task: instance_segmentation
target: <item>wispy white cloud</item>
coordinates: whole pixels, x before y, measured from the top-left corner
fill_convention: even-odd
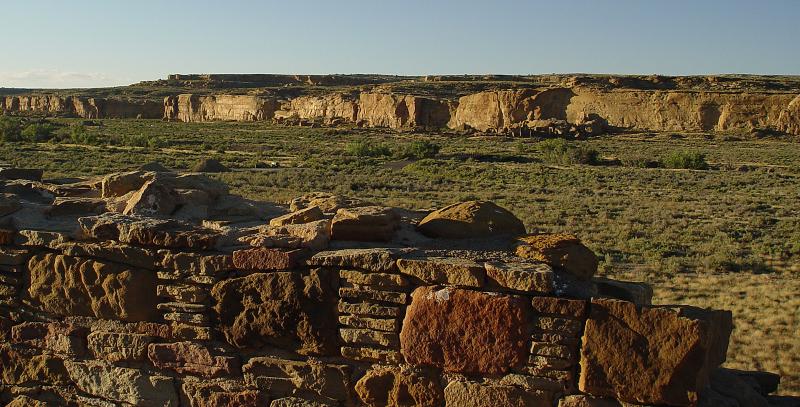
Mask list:
[[[126,85],[131,83],[122,78],[113,77],[104,73],[92,72],[80,72],[64,71],[44,69],[33,70],[14,72],[6,72],[0,71],[0,87],[33,88],[73,88],[96,87]]]

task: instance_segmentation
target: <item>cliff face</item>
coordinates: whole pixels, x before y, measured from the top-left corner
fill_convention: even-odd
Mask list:
[[[89,119],[104,118],[141,118],[154,119],[163,117],[163,108],[159,103],[152,101],[135,101],[115,99],[77,97],[69,96],[64,97],[55,95],[32,95],[28,96],[6,96],[0,105],[2,111],[13,113],[40,113],[56,115],[76,116]]]
[[[604,89],[579,85],[571,87],[512,89],[477,92],[452,100],[398,93],[367,91],[348,93],[338,92],[309,96],[300,96],[279,102],[275,97],[247,95],[207,95],[183,94],[165,97],[163,105],[155,102],[48,95],[10,96],[0,99],[1,110],[14,113],[39,113],[94,118],[161,118],[185,122],[282,120],[320,121],[325,124],[351,123],[366,127],[471,129],[489,133],[508,133],[519,129],[540,127],[544,121],[555,120],[578,125],[597,118],[612,128],[642,131],[686,131],[693,132],[750,131],[756,129],[771,129],[800,136],[800,96],[790,93],[617,89]]]
[[[175,96],[169,96],[164,99],[164,119],[175,120],[186,122],[199,122],[221,120],[244,121],[251,121],[272,119],[278,106],[276,99],[245,95],[222,95],[202,96],[190,94],[183,94]]]

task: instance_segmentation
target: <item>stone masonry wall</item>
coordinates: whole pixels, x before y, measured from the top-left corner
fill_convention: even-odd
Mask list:
[[[377,206],[356,199],[317,193],[300,197],[287,206],[250,201],[228,194],[224,185],[200,175],[135,171],[67,184],[40,182],[41,171],[1,171],[0,210],[0,403],[16,406],[527,406],[715,405],[738,406],[767,405],[767,394],[776,389],[778,376],[721,369],[733,325],[731,312],[649,304],[652,291],[645,284],[594,278],[597,262],[593,252],[572,235],[525,235],[525,227],[514,215],[490,202],[463,202],[427,214]]]

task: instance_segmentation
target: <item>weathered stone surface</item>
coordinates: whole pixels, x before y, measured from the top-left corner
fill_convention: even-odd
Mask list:
[[[296,397],[282,397],[274,400],[270,403],[270,407],[330,407],[330,405],[325,403],[314,401]]]
[[[740,406],[767,407],[771,404],[751,386],[736,374],[726,369],[719,368],[714,370],[711,374],[711,385],[712,389],[722,395],[735,400]]]
[[[182,274],[189,275],[214,276],[222,272],[233,270],[235,266],[231,255],[203,255],[192,253],[187,253],[163,251],[158,252],[164,256],[161,264],[162,268],[178,271]]]
[[[291,383],[291,388],[307,391],[330,400],[343,401],[350,399],[349,383],[350,367],[345,365],[329,365],[313,359],[307,362],[287,360],[269,357],[257,357],[251,359],[242,369],[247,383],[258,387],[275,396],[295,394],[291,389],[279,389],[272,385],[272,378],[282,378]]]
[[[140,189],[144,184],[144,183],[153,178],[153,174],[149,174],[142,171],[131,171],[133,172],[114,173],[104,177],[101,184],[102,197],[105,198],[119,197],[136,190]]]
[[[44,311],[57,315],[75,315],[129,321],[143,321],[153,319],[156,314],[156,280],[153,271],[130,269],[116,264],[52,254],[39,254],[29,260],[30,282],[28,292],[37,307]]]
[[[499,381],[498,384],[506,386],[514,386],[529,390],[541,390],[556,393],[563,393],[574,389],[574,385],[572,382],[573,377],[569,375],[567,380],[552,377],[518,374],[514,373],[503,376]]]
[[[389,249],[377,248],[375,249],[349,249],[320,252],[312,256],[307,264],[318,266],[333,266],[337,267],[361,269],[378,272],[390,272],[396,270],[395,262],[398,251]]]
[[[180,284],[176,285],[159,285],[157,288],[157,292],[158,296],[179,302],[198,303],[204,302],[209,296],[208,290],[199,286],[184,284]]]
[[[39,355],[20,352],[7,344],[0,344],[0,383],[7,384],[24,384],[33,382],[50,384],[55,385],[63,385],[69,383],[69,377],[61,359],[50,355]]]
[[[612,397],[622,401],[643,404],[664,404],[680,406],[692,405],[697,402],[698,392],[708,384],[710,370],[723,361],[720,357],[719,343],[726,342],[733,326],[714,323],[714,319],[725,319],[720,311],[699,312],[695,309],[675,310],[665,307],[639,308],[633,303],[615,300],[592,300],[581,351],[581,373],[579,383],[580,390],[595,396]]]
[[[291,213],[274,218],[270,220],[270,226],[283,226],[291,224],[300,224],[323,220],[324,215],[321,209],[317,206],[312,206],[307,208],[301,209]]]
[[[63,322],[53,322],[49,323],[41,322],[24,322],[14,326],[11,330],[11,335],[13,343],[23,343],[29,346],[44,349],[56,354],[71,357],[84,357],[86,348],[86,329],[80,326],[74,324]]]
[[[16,244],[23,246],[36,246],[54,248],[71,239],[65,233],[54,232],[31,230],[20,230],[17,234],[15,241]]]
[[[183,222],[172,220],[148,218],[137,216],[105,213],[97,216],[81,217],[78,221],[85,236],[100,240],[116,240],[123,243],[145,246],[151,246],[180,249],[187,249],[208,250],[214,248],[219,238],[219,232],[196,227]]]
[[[124,214],[129,215],[160,216],[172,214],[178,205],[179,198],[176,192],[172,189],[158,180],[151,180],[144,183],[140,189],[133,193],[128,200],[123,212]]]
[[[494,374],[504,372],[523,363],[527,354],[526,344],[528,339],[526,323],[530,310],[530,304],[520,298],[506,295],[494,295],[457,289],[438,289],[430,287],[420,287],[413,292],[411,305],[407,309],[400,336],[402,352],[409,363],[436,366],[449,372]]]
[[[520,262],[512,263],[490,262],[485,264],[486,273],[492,286],[531,293],[549,294],[555,292],[555,274],[551,267],[543,263],[524,263]]]
[[[535,331],[544,331],[560,333],[560,334],[574,336],[578,336],[583,328],[583,322],[572,319],[546,316],[535,316],[530,323]]]
[[[43,169],[17,168],[0,168],[0,179],[13,180],[17,179],[35,181],[41,181],[43,173]]]
[[[130,265],[134,267],[152,270],[156,268],[157,257],[154,251],[111,241],[98,242],[100,243],[76,242],[68,242],[58,245],[56,249],[62,251],[65,256],[93,257],[108,261]]]
[[[182,388],[191,407],[262,407],[267,405],[269,397],[259,391],[245,388],[235,382],[210,382],[205,380],[203,381],[184,381]]]
[[[531,302],[534,313],[541,315],[564,316],[577,319],[582,319],[586,317],[588,306],[588,301],[580,300],[575,300],[553,297],[532,297]]]
[[[341,349],[341,353],[342,357],[364,362],[375,362],[387,364],[400,364],[404,362],[403,358],[400,352],[394,350],[370,347],[361,345],[362,346],[343,346]]]
[[[153,343],[148,346],[148,357],[155,367],[162,369],[170,369],[181,374],[197,375],[209,378],[235,374],[239,369],[239,358],[227,356],[214,356],[207,348],[192,342],[178,342],[176,343]]]
[[[398,306],[387,306],[364,302],[352,303],[341,301],[338,306],[339,314],[347,314],[366,315],[382,317],[399,317],[403,311]]]
[[[544,262],[553,266],[562,268],[566,271],[582,279],[589,279],[596,273],[598,264],[597,256],[574,236],[567,234],[540,234],[524,236],[519,238],[520,243],[517,247],[516,252],[520,257]]]
[[[53,202],[48,212],[51,217],[59,216],[82,215],[99,214],[107,211],[107,201],[101,198],[89,197],[56,197]]]
[[[518,235],[526,233],[524,224],[510,212],[489,201],[468,201],[450,205],[432,212],[419,222],[417,227],[419,231],[428,236],[442,238],[474,238],[498,235]]]
[[[436,376],[424,370],[409,367],[381,366],[376,365],[365,374],[355,385],[355,390],[361,402],[368,407],[403,406],[437,407],[443,404],[443,393]]]
[[[365,287],[346,286],[339,289],[339,297],[344,298],[358,300],[370,300],[388,303],[398,304],[402,305],[406,304],[408,296],[407,292],[399,292],[379,290],[375,290]]]
[[[0,245],[8,245],[13,244],[17,233],[16,231],[9,229],[0,229]],[[0,209],[0,213],[2,213],[2,209]]]
[[[212,295],[216,301],[215,309],[219,317],[219,326],[227,341],[238,348],[257,349],[267,345],[296,350],[302,354],[335,354],[336,344],[336,308],[337,300],[331,274],[324,269],[314,269],[305,277],[296,272],[259,273],[223,281],[213,287]]]
[[[390,332],[395,332],[399,331],[400,325],[400,321],[396,318],[374,318],[351,315],[339,316],[338,320],[339,324],[356,328],[372,329]]]
[[[13,213],[17,211],[22,207],[19,200],[18,196],[14,194],[4,193],[0,193],[0,217],[8,215]]]
[[[86,393],[112,401],[142,406],[178,406],[178,399],[172,378],[161,376],[151,376],[137,369],[116,367],[96,362],[66,362],[65,365],[71,380],[77,388]]]
[[[470,287],[482,287],[484,284],[486,272],[483,266],[473,261],[464,259],[454,258],[422,258],[416,259],[412,258],[404,259],[397,259],[397,267],[401,273],[412,276],[428,284],[441,284]]]
[[[233,264],[237,269],[252,270],[286,270],[294,268],[301,263],[305,256],[306,252],[302,250],[282,250],[266,248],[253,248],[251,249],[237,250],[233,252]]]
[[[399,219],[393,208],[374,206],[363,206],[365,207],[347,208],[343,208],[338,210],[332,221],[331,228],[331,238],[335,240],[368,241],[387,241],[391,240],[394,231],[398,226]]]
[[[366,286],[371,286],[378,289],[400,289],[408,286],[409,284],[407,280],[402,276],[394,274],[380,273],[369,273],[353,270],[340,270],[339,274],[341,279],[351,284]]]
[[[484,384],[472,382],[451,381],[444,390],[445,404],[449,407],[495,407],[499,406],[520,407],[552,407],[553,397],[550,392],[542,391],[527,391],[517,387],[492,384]]]
[[[147,346],[153,341],[153,337],[147,335],[134,333],[122,333],[97,331],[89,334],[87,338],[88,348],[95,358],[102,359],[111,362],[134,361],[141,361],[145,360],[147,352]]]
[[[397,334],[383,331],[365,329],[341,328],[339,331],[340,337],[344,343],[355,344],[375,345],[380,346],[395,348],[399,347],[399,338]]]

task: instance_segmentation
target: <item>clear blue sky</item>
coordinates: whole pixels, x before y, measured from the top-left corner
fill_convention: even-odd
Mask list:
[[[560,72],[694,74],[725,73],[800,74],[800,0],[744,1],[735,0],[651,1],[644,0],[480,1],[356,0],[296,1],[148,1],[82,0],[64,1],[27,0],[2,2],[0,22],[4,38],[0,54],[0,87],[56,87],[117,85],[164,77],[170,73],[353,73],[430,74],[491,73],[524,74]]]

